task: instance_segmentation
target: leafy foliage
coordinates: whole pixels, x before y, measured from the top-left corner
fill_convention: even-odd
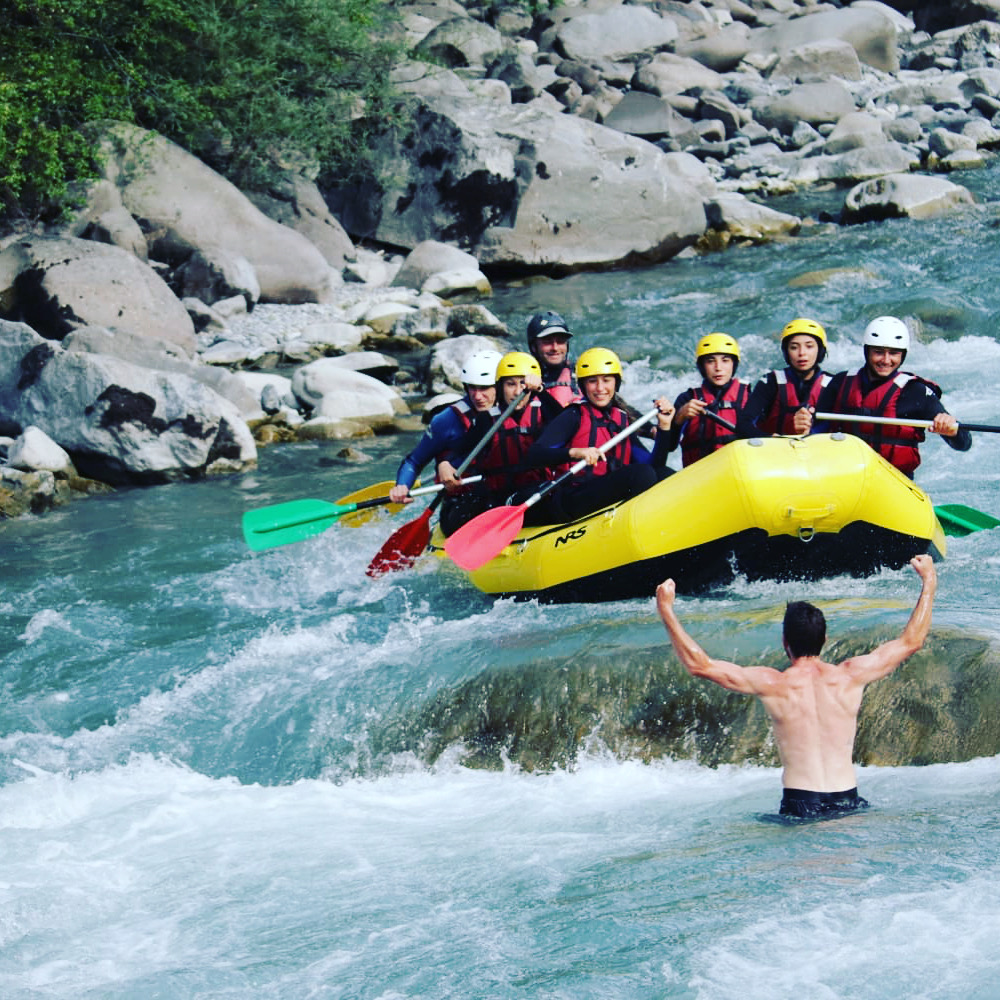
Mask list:
[[[382,0],[5,0],[0,43],[0,213],[38,213],[64,196],[71,180],[94,175],[94,151],[81,130],[85,122],[106,118],[125,120],[165,134],[244,187],[262,186],[284,158],[302,153],[324,173],[340,175],[358,169],[365,156],[367,122],[384,120],[391,99],[387,79],[397,49],[389,30],[392,8]]]

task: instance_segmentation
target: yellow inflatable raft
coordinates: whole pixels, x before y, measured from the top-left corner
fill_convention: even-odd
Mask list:
[[[639,496],[567,524],[526,528],[494,559],[468,576],[485,593],[551,602],[612,600],[651,595],[659,581],[671,575],[682,593],[693,593],[724,584],[739,574],[751,579],[810,579],[843,574],[863,576],[904,565],[913,555],[926,552],[939,559],[946,554],[946,541],[929,496],[855,436],[836,433],[797,438],[779,437],[737,441],[670,477]],[[438,530],[431,543],[439,552],[444,541]]]

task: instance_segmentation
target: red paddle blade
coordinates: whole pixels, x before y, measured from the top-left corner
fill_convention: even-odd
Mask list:
[[[499,554],[517,535],[522,527],[527,508],[527,504],[515,506],[491,508],[465,524],[447,539],[444,546],[446,554],[459,566],[468,571],[477,569]]]
[[[396,530],[384,544],[368,566],[366,573],[369,577],[378,577],[388,572],[409,568],[427,547],[430,539],[430,520],[433,510],[429,506],[419,517]]]

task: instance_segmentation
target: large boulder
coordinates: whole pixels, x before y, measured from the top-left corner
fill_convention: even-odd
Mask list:
[[[823,83],[806,83],[794,87],[787,93],[775,98],[754,98],[751,105],[755,119],[768,128],[774,128],[789,134],[800,121],[814,126],[826,123],[835,123],[843,116],[856,110],[854,99],[844,85],[835,80],[830,80]]]
[[[475,254],[481,265],[566,272],[592,267],[664,260],[693,242],[706,228],[701,198],[669,166],[664,153],[652,144],[573,116],[555,113],[537,105],[502,107],[454,97],[425,98],[416,109],[410,131],[386,139],[383,151],[387,159],[384,186],[362,211],[373,220],[370,235],[382,242],[409,248],[426,239],[458,243]],[[344,192],[344,212],[359,208],[360,192]]]
[[[341,224],[330,212],[317,185],[299,174],[289,171],[272,183],[266,191],[247,193],[250,200],[270,218],[300,233],[321,252],[328,264],[338,272],[355,259],[356,253],[351,240]]]
[[[862,62],[877,69],[892,73],[899,72],[899,60],[896,23],[888,14],[874,7],[851,8],[825,11],[785,20],[766,28],[756,29],[750,32],[750,47],[757,52],[783,54],[806,45],[824,41],[842,40],[851,44]]]
[[[79,472],[106,482],[146,483],[246,469],[256,464],[256,448],[250,431],[234,405],[187,375],[150,370],[107,355],[66,350],[60,345],[44,339],[24,324],[0,321],[0,424],[21,428],[38,427],[69,454]]]
[[[262,300],[286,303],[326,301],[331,289],[331,268],[318,249],[301,234],[268,218],[237,188],[180,147],[161,136],[125,123],[102,123],[99,133],[104,177],[119,188],[124,206],[144,226],[151,258],[177,266],[198,249],[207,255],[215,247],[247,259],[255,270]]]
[[[649,7],[626,4],[613,4],[601,9],[599,5],[560,9],[552,16],[556,23],[541,35],[540,46],[543,50],[553,48],[567,58],[584,62],[623,61],[644,53],[652,53],[670,48],[676,43],[679,35],[677,26],[672,19],[662,17]]]
[[[195,351],[194,325],[186,309],[155,270],[129,252],[112,245],[74,238],[25,237],[9,244],[0,254],[0,285],[7,317],[22,320],[47,339],[62,340],[72,329],[88,326],[112,327],[135,335],[175,344],[190,357]]]
[[[925,219],[952,212],[956,207],[973,204],[974,200],[969,190],[944,178],[921,175],[893,174],[856,185],[847,194],[842,215],[843,223],[850,224],[904,217],[916,219]]]

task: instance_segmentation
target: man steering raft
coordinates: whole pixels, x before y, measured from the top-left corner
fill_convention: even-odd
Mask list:
[[[852,754],[862,696],[866,685],[887,676],[923,645],[929,632],[937,575],[930,555],[917,555],[910,563],[922,579],[922,588],[915,607],[900,637],[884,643],[871,652],[832,665],[819,658],[826,638],[826,623],[821,610],[806,602],[789,603],[783,622],[783,643],[791,665],[783,671],[763,666],[745,667],[710,657],[682,626],[675,613],[675,584],[670,578],[657,588],[657,607],[680,661],[692,676],[703,677],[731,691],[759,697],[770,718],[783,769],[783,797],[779,813],[788,817],[809,818],[829,817],[868,807],[868,802],[858,795]]]

